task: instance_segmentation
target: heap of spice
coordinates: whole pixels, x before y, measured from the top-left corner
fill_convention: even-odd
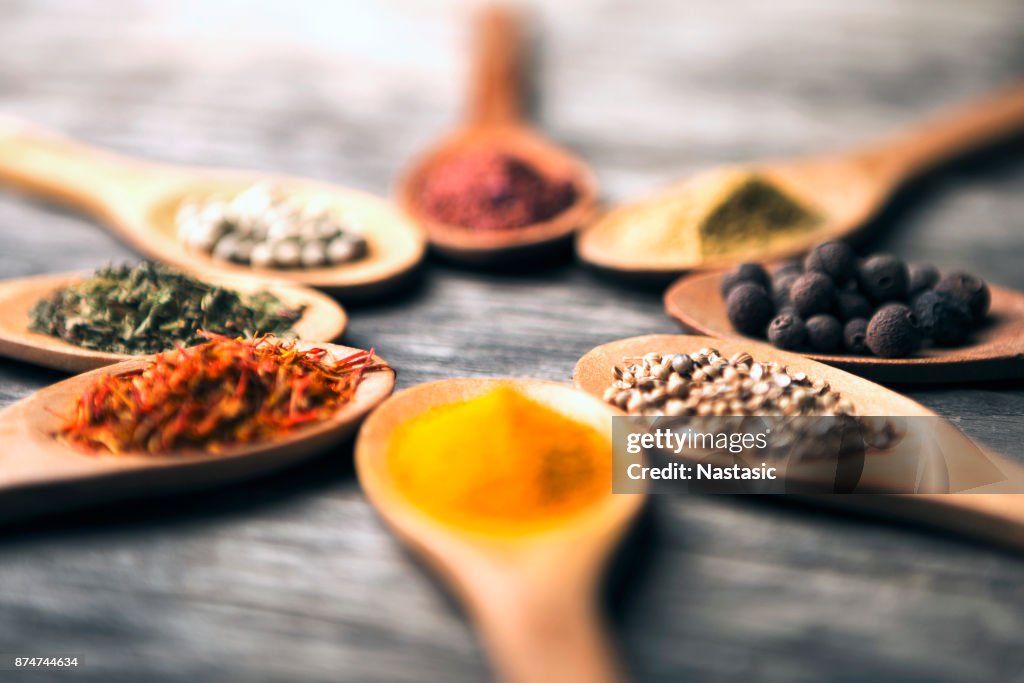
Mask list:
[[[639,357],[623,357],[623,364],[614,367],[612,381],[603,394],[604,400],[634,416],[693,418],[691,425],[700,425],[702,420],[713,420],[714,431],[727,432],[730,428],[742,432],[747,419],[760,416],[776,416],[786,418],[856,418],[865,442],[875,448],[886,449],[900,437],[898,425],[886,417],[857,416],[853,403],[831,387],[828,382],[788,368],[775,361],[757,361],[747,352],[738,352],[726,359],[715,348],[703,348],[692,354],[651,352]],[[826,420],[787,420],[776,425],[772,453],[806,458],[834,452],[835,441],[842,439],[843,422]]]
[[[109,266],[76,284],[56,290],[49,297],[38,302],[31,311],[31,330],[53,336],[80,347],[98,351],[135,355],[145,355],[202,342],[201,330],[234,336],[267,333],[286,336],[292,334],[292,327],[302,316],[303,308],[290,308],[269,292],[245,294],[207,283],[163,265],[145,260],[135,266],[123,265]]]
[[[550,526],[597,503],[611,492],[611,441],[591,427],[563,415],[507,386],[501,386],[473,399],[435,407],[409,420],[394,432],[388,454],[389,468],[402,495],[429,515],[449,525],[490,535],[527,533]]]
[[[287,269],[332,266],[360,260],[368,254],[368,242],[351,217],[343,217],[325,201],[312,200],[300,201],[279,188],[259,182],[230,198],[199,198],[187,200],[181,204],[176,217],[180,240],[191,248],[208,254],[216,259],[265,268]]]
[[[181,450],[198,450],[215,453],[229,446],[271,440],[287,434],[304,425],[325,421],[352,399],[366,371],[375,368],[372,352],[361,351],[343,359],[332,359],[324,348],[300,349],[295,342],[265,336],[246,340],[209,335],[210,342],[159,354],[144,368],[134,372],[99,377],[75,400],[70,413],[57,433],[60,439],[82,450],[92,452],[161,454]]]
[[[653,352],[640,357],[623,358],[623,365],[614,367],[612,382],[603,395],[604,400],[633,415],[654,416],[702,416],[765,415],[808,416],[854,415],[852,402],[843,398],[823,380],[810,378],[804,372],[791,372],[777,362],[756,362],[747,352],[739,352],[727,359],[714,348],[703,348],[692,354],[669,354]]]
[[[815,247],[803,262],[793,261],[782,265],[770,276],[765,268],[755,263],[742,264],[723,276],[722,291],[731,324],[744,335],[764,337],[779,348],[827,353],[839,352],[893,358],[908,356],[924,345],[955,346],[964,343],[985,320],[991,299],[987,284],[979,278],[959,271],[942,275],[931,265],[919,263],[907,264],[891,254],[877,254],[861,260],[845,243],[830,240]]]
[[[641,260],[653,267],[676,264],[681,260],[692,262],[703,258],[755,253],[785,240],[812,230],[822,222],[821,214],[767,177],[749,171],[728,169],[708,172],[661,192],[656,197],[621,207],[609,214],[593,228],[612,249]]]
[[[421,209],[432,218],[444,224],[482,230],[501,230],[522,227],[551,219],[572,205],[578,195],[575,186],[567,180],[549,177],[523,160],[500,151],[490,150],[473,150],[456,155],[435,166],[422,183],[418,198]]]

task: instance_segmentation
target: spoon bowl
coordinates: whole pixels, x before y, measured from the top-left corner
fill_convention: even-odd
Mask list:
[[[751,164],[724,170],[748,171],[768,181],[819,216],[819,221],[805,230],[790,231],[741,245],[731,243],[728,252],[703,254],[698,243],[683,250],[631,250],[622,238],[640,223],[648,233],[672,229],[672,222],[681,220],[680,204],[685,202],[687,191],[699,192],[716,171],[670,185],[646,198],[617,207],[582,232],[577,239],[577,250],[581,259],[600,270],[638,279],[664,280],[690,270],[721,269],[743,261],[768,262],[804,253],[822,240],[846,238],[865,227],[902,183],[923,171],[975,147],[1001,139],[1024,126],[1024,84],[1019,84],[929,121],[912,130],[860,148],[834,154]],[[645,234],[639,231],[632,239],[642,243]]]
[[[479,24],[472,98],[467,119],[463,126],[442,140],[413,162],[399,179],[397,192],[400,205],[424,229],[433,248],[452,260],[475,264],[517,261],[549,251],[569,242],[573,233],[592,219],[597,210],[598,192],[596,180],[581,160],[534,131],[523,121],[521,97],[521,29],[517,15],[505,8],[492,7],[482,14]],[[523,161],[545,177],[568,181],[575,188],[575,198],[571,205],[549,219],[525,226],[499,229],[481,229],[447,224],[436,219],[423,210],[420,199],[424,182],[439,165],[461,154],[484,150],[497,151]]]
[[[398,190],[400,206],[425,230],[432,247],[447,258],[469,264],[485,264],[503,261],[517,261],[555,249],[561,244],[567,244],[578,227],[586,224],[597,212],[597,186],[590,172],[581,161],[526,127],[511,125],[467,128],[454,133],[413,163],[402,179]],[[479,150],[497,150],[524,161],[546,177],[568,179],[577,192],[574,203],[548,220],[521,227],[501,229],[476,229],[450,225],[438,221],[424,211],[419,200],[424,183],[436,167],[454,157]]]
[[[67,273],[52,275],[41,275],[4,281],[0,281],[0,355],[61,371],[77,373],[136,358],[130,355],[92,350],[74,345],[59,338],[30,330],[31,312],[36,303],[48,297],[58,289],[78,283],[89,275],[77,273]],[[245,278],[220,276],[205,279],[209,282],[248,294],[264,291],[274,295],[287,307],[303,307],[303,315],[293,326],[295,336],[309,342],[329,342],[341,337],[347,324],[347,316],[343,308],[331,298],[315,290],[297,285],[279,282],[262,283],[253,278]]]
[[[72,448],[54,437],[65,414],[82,391],[98,377],[136,371],[145,367],[149,359],[136,359],[79,375],[46,388],[0,412],[0,439],[4,444],[0,458],[0,522],[31,515],[116,499],[133,498],[212,486],[264,474],[300,462],[335,446],[353,434],[365,416],[393,392],[395,372],[387,367],[367,372],[350,402],[341,407],[330,419],[298,429],[276,440],[227,447],[217,455],[201,451],[178,451],[165,454],[89,454]],[[330,344],[316,344],[339,360],[359,350]]]
[[[620,412],[565,384],[536,380],[501,380],[457,379],[419,385],[395,395],[374,412],[361,429],[356,446],[356,467],[359,480],[370,500],[387,524],[427,562],[452,588],[469,609],[504,681],[525,682],[550,680],[599,682],[619,680],[595,602],[602,570],[606,560],[643,504],[643,495],[612,495],[610,480],[608,497],[547,528],[515,536],[486,534],[451,528],[421,511],[398,490],[389,469],[388,456],[393,432],[402,424],[431,408],[471,399],[501,386],[509,386],[535,401],[590,426],[611,438],[612,417]]]
[[[141,253],[201,276],[239,276],[288,281],[328,290],[347,299],[370,298],[404,282],[421,260],[426,246],[421,230],[398,211],[372,195],[331,184],[305,179],[270,176],[249,171],[206,169],[145,162],[93,149],[20,122],[0,120],[0,180],[24,191],[74,206],[94,216]],[[271,183],[299,201],[314,199],[356,223],[368,241],[368,255],[360,260],[328,267],[283,269],[260,268],[215,259],[207,253],[188,248],[177,236],[176,212],[185,200],[233,196],[256,182]]]
[[[931,418],[927,425],[933,430],[923,442],[946,453],[976,454],[980,460],[974,461],[977,466],[993,467],[1006,478],[978,487],[967,493],[926,493],[904,494],[864,493],[803,496],[818,504],[866,511],[956,532],[1024,551],[1024,492],[1024,464],[980,447],[950,423],[923,406],[891,390],[831,366],[757,342],[686,335],[649,335],[618,340],[593,348],[579,360],[573,372],[574,386],[598,398],[611,383],[613,367],[622,364],[624,358],[640,357],[648,353],[693,353],[702,348],[716,348],[725,357],[745,351],[757,361],[776,361],[794,372],[803,372],[813,379],[822,379],[852,403],[857,415],[886,417]],[[864,477],[885,467],[880,463],[866,463]]]

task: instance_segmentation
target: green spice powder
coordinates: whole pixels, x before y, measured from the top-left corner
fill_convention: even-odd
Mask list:
[[[290,336],[293,324],[302,316],[302,308],[289,308],[271,293],[242,294],[233,290],[209,284],[163,265],[144,260],[134,267],[128,265],[108,266],[82,282],[56,291],[48,298],[38,302],[31,311],[31,329],[91,350],[137,355],[151,354],[171,349],[175,344],[187,346],[205,341],[198,333],[202,330],[230,336],[270,333],[280,336]]]
[[[767,246],[774,236],[784,233],[792,233],[813,229],[820,221],[819,217],[773,184],[756,175],[751,175],[734,184],[726,196],[709,213],[699,225],[702,251],[705,255],[719,255],[748,249],[752,246]]]

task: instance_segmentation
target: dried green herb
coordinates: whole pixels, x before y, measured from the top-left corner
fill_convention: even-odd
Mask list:
[[[176,345],[187,346],[205,341],[198,331],[205,330],[229,336],[252,336],[264,332],[286,337],[292,333],[292,326],[302,315],[302,309],[290,308],[270,293],[242,294],[233,290],[207,283],[163,265],[144,260],[137,265],[113,265],[102,269],[80,283],[57,290],[48,298],[38,302],[31,312],[31,330],[57,337],[77,346],[98,351],[142,355],[168,350]]]

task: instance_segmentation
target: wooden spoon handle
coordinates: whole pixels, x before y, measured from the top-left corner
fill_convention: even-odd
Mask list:
[[[1016,493],[1024,490],[1024,467],[1016,461],[985,450],[985,456],[1006,478],[979,487],[977,493],[872,494],[813,496],[815,500],[826,505],[865,511],[952,532],[991,543],[1018,551],[1024,551],[1024,493]]]
[[[1024,494],[995,494],[966,493],[960,494],[874,495],[867,494],[813,497],[816,502],[829,507],[865,512],[880,518],[892,518],[986,542],[1015,551],[1024,552]]]
[[[468,116],[468,122],[473,125],[482,126],[513,124],[520,120],[522,109],[522,64],[521,43],[522,35],[520,18],[509,7],[493,6],[485,10],[478,20]]]
[[[854,156],[882,180],[894,183],[980,145],[998,140],[1024,128],[1024,81],[909,130],[872,146]]]
[[[478,627],[491,655],[499,679],[507,683],[612,683],[623,680],[596,606],[595,592],[586,585],[575,584],[554,586],[547,584],[519,590],[507,586],[493,585],[473,603],[478,606],[475,615]]]
[[[13,119],[2,118],[0,122],[0,180],[23,191],[73,206],[102,217],[125,204],[138,203],[145,193],[153,189],[160,178],[172,175],[165,167],[132,159],[89,147],[33,125]]]

